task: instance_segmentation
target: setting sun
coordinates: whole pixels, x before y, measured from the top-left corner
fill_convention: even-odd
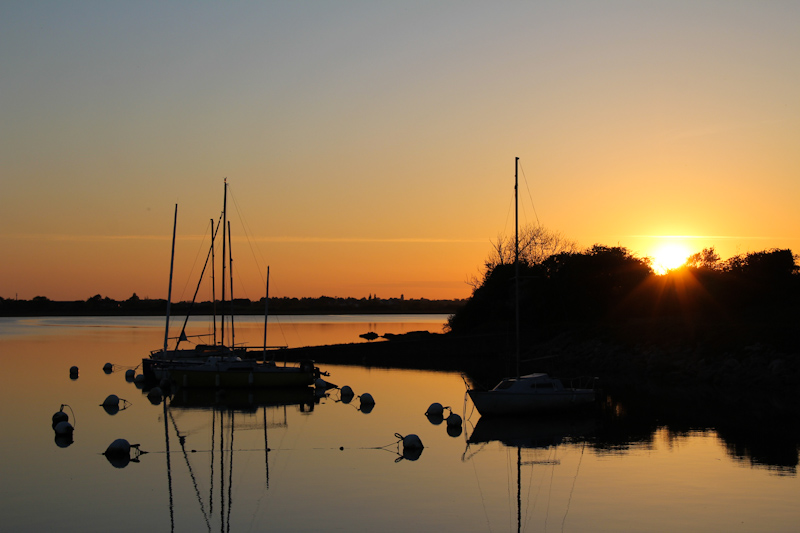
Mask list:
[[[668,271],[683,265],[690,254],[689,250],[684,246],[679,244],[671,243],[662,246],[655,251],[653,259],[653,269],[659,275],[664,274]]]

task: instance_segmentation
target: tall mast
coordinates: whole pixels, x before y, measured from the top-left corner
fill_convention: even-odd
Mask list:
[[[226,234],[225,236],[226,218],[227,190],[227,177],[224,180],[224,191],[223,214],[223,235],[222,258],[222,273],[221,296],[221,345],[225,344],[224,337],[225,339],[225,283],[226,275],[225,277],[226,269]]]
[[[213,334],[214,345],[216,346],[217,342],[216,315],[215,279],[215,260],[214,239],[215,235],[214,226],[214,220],[212,217],[211,222],[211,259],[212,271],[211,275],[212,285],[212,312]]]
[[[269,299],[269,282],[270,268],[268,265],[267,270],[266,288],[265,307],[264,330],[263,338],[264,340],[263,347],[263,361],[266,362],[267,358],[267,323],[268,319]]]
[[[168,336],[170,315],[171,299],[174,264],[175,243],[176,237],[177,215],[178,207],[177,203],[175,206],[173,231],[171,255],[170,270],[166,318],[165,332],[164,339],[164,347],[163,351],[165,358],[167,353]]]
[[[519,378],[520,372],[520,328],[519,305],[519,231],[518,198],[518,163],[519,157],[515,157],[515,186],[514,190],[515,194],[515,312],[516,356],[516,373]]]
[[[231,309],[230,310],[230,339],[231,349],[235,349],[235,338],[234,315],[234,306],[233,283],[233,269],[232,246],[230,227],[230,222],[228,222],[227,231],[228,229],[228,249],[229,261],[230,293],[229,297]]]

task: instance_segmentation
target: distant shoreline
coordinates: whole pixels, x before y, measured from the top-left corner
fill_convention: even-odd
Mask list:
[[[269,315],[377,315],[400,314],[453,314],[465,304],[466,300],[439,300],[394,298],[390,299],[370,298],[336,298],[323,296],[319,298],[269,298]],[[30,300],[0,299],[0,317],[79,316],[162,316],[166,314],[167,302],[163,299],[140,299],[135,296],[127,300],[119,301],[96,296],[84,301],[53,301],[41,296]],[[202,302],[172,302],[170,312],[174,315],[221,315],[223,310],[222,303]],[[244,316],[263,316],[265,312],[264,300],[252,301],[245,299],[236,299],[232,302],[225,302],[224,313]]]

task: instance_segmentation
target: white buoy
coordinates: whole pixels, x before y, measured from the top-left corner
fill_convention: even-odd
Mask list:
[[[439,402],[433,402],[429,407],[425,414],[431,416],[438,416],[443,414],[444,407]]]
[[[459,414],[452,413],[445,419],[448,427],[461,427],[462,423],[462,419]]]
[[[72,435],[74,428],[68,421],[62,421],[57,423],[54,427],[56,434],[64,436],[68,435]]]
[[[134,381],[135,377],[135,371],[132,369],[128,369],[125,373],[125,377],[126,381],[130,382]]]
[[[113,365],[110,363],[108,362],[104,365],[103,370],[106,374],[110,374],[113,370]]]

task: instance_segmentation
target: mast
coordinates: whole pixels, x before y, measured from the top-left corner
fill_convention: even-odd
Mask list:
[[[176,236],[177,218],[178,204],[175,205],[173,231],[172,244],[170,268],[169,285],[167,303],[166,320],[163,351],[165,358],[167,350],[170,314],[171,299],[174,263],[175,244]]]
[[[215,281],[215,262],[214,239],[215,235],[214,226],[214,220],[212,217],[210,226],[211,234],[211,259],[212,271],[211,275],[212,283],[212,312],[213,334],[214,345],[217,345],[216,313]]]
[[[520,327],[519,304],[519,231],[518,198],[518,163],[519,157],[515,157],[515,185],[514,189],[515,195],[515,281],[515,314],[516,356],[516,376],[520,377]]]
[[[222,258],[222,268],[221,301],[221,339],[220,344],[224,346],[225,342],[224,340],[225,336],[225,305],[224,307],[225,299],[225,284],[226,262],[226,234],[225,236],[226,218],[227,190],[227,177],[224,180],[224,191],[223,214],[223,235]]]
[[[267,353],[267,323],[268,319],[269,297],[269,280],[270,268],[268,265],[267,270],[266,288],[265,307],[264,330],[263,338],[264,340],[263,347],[263,361],[266,362],[267,358],[266,351]]]
[[[229,298],[231,307],[230,312],[230,342],[232,351],[235,347],[235,339],[234,316],[234,306],[233,283],[233,269],[232,244],[230,226],[230,222],[228,222],[227,230],[228,232],[228,254],[229,258],[230,294]]]

